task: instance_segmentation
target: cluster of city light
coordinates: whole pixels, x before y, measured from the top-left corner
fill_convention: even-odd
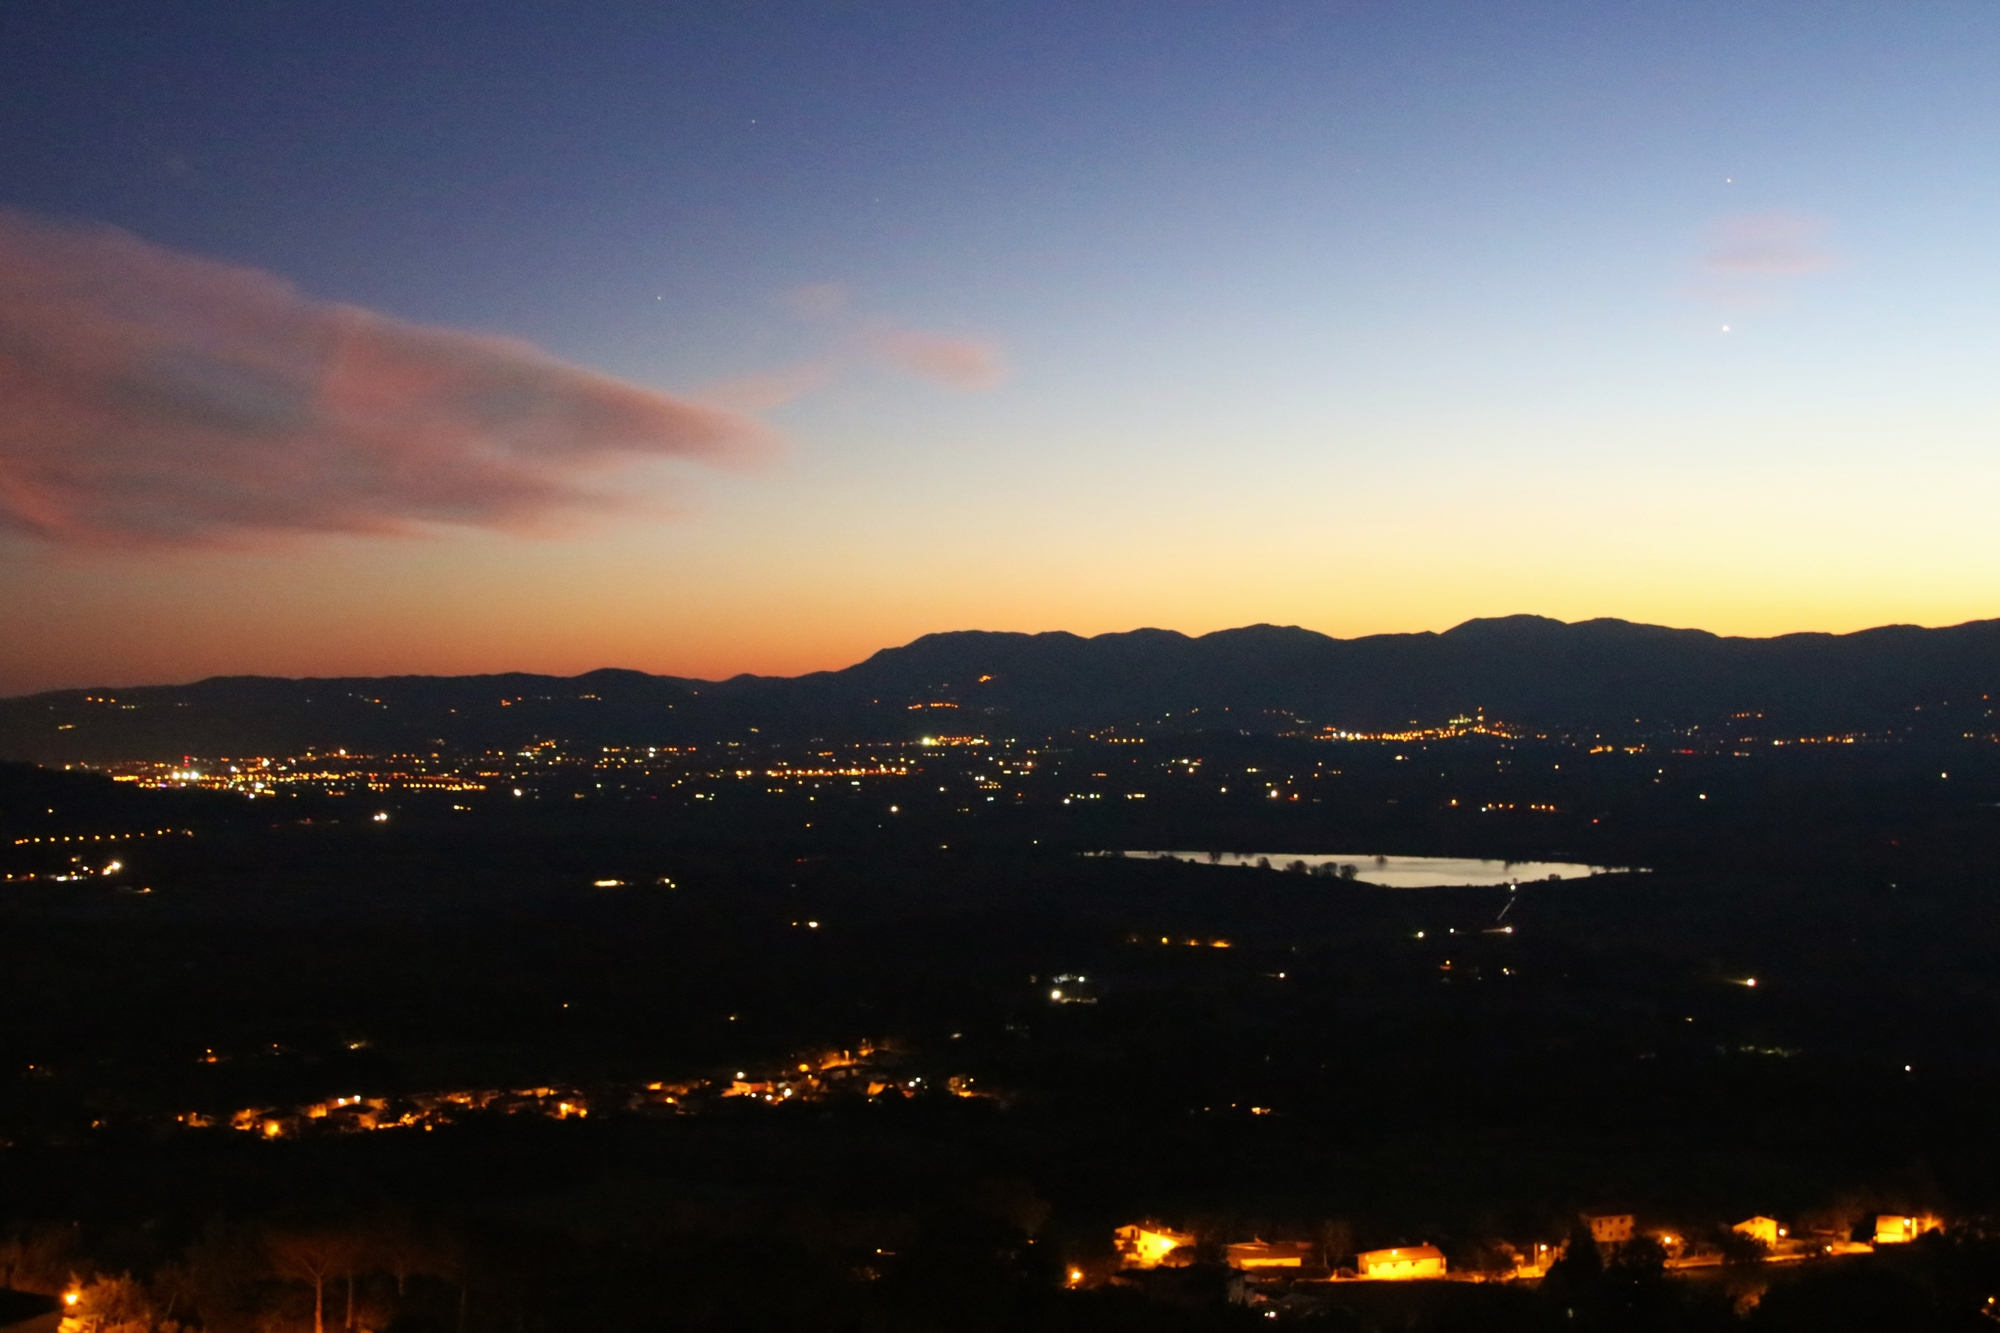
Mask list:
[[[162,828],[157,830],[104,834],[50,835],[24,837],[12,840],[13,846],[76,844],[110,842],[166,836],[193,836],[194,830]]]
[[[831,1097],[908,1098],[930,1090],[922,1075],[900,1073],[884,1064],[899,1059],[897,1051],[864,1040],[852,1047],[795,1057],[780,1069],[755,1073],[744,1068],[727,1077],[652,1081],[602,1089],[594,1097],[574,1087],[547,1085],[515,1089],[473,1088],[390,1097],[355,1094],[284,1108],[265,1106],[244,1108],[223,1116],[184,1111],[174,1121],[189,1129],[226,1128],[268,1139],[287,1139],[309,1134],[343,1134],[395,1130],[435,1130],[470,1112],[577,1120],[608,1109],[642,1113],[653,1108],[685,1113],[730,1099],[771,1105],[824,1100]],[[972,1075],[946,1077],[940,1090],[959,1098],[994,1098]],[[226,1058],[209,1049],[197,1062],[214,1065]]]
[[[235,792],[251,799],[307,790],[328,796],[494,794],[526,799],[615,797],[642,784],[658,792],[679,788],[682,801],[701,802],[719,799],[710,783],[763,781],[772,796],[811,791],[823,783],[861,784],[869,781],[917,776],[941,756],[910,751],[985,753],[985,759],[937,778],[972,784],[992,802],[1005,795],[1025,800],[1031,793],[1009,783],[1065,767],[1049,763],[1037,746],[976,734],[926,734],[917,739],[846,744],[793,757],[757,740],[721,741],[698,746],[602,746],[579,753],[547,738],[509,751],[458,756],[439,753],[372,756],[342,749],[287,758],[263,757],[120,763],[100,768],[118,780],[152,786],[190,786]],[[1044,795],[1068,803],[1105,800],[1102,792],[1057,789]],[[1138,743],[1142,737],[1098,737],[1105,745]],[[1130,802],[1148,799],[1143,791],[1117,791]],[[1087,776],[1107,780],[1115,775],[1098,771]],[[1191,772],[1199,761],[1177,761]],[[469,803],[451,807],[461,812],[477,808]]]
[[[1254,1238],[1221,1245],[1221,1258],[1251,1284],[1242,1297],[1252,1307],[1269,1303],[1272,1297],[1255,1284],[1304,1280],[1320,1283],[1404,1281],[1512,1282],[1541,1280],[1577,1244],[1592,1245],[1602,1254],[1643,1237],[1657,1245],[1667,1269],[1683,1270],[1717,1267],[1729,1261],[1720,1245],[1698,1246],[1670,1227],[1639,1231],[1631,1214],[1583,1215],[1588,1238],[1556,1242],[1494,1243],[1495,1250],[1511,1262],[1505,1268],[1453,1272],[1443,1252],[1429,1243],[1357,1252],[1352,1267],[1332,1268],[1344,1255],[1332,1254],[1315,1241]],[[1780,1263],[1872,1253],[1881,1247],[1906,1245],[1945,1225],[1935,1214],[1878,1214],[1870,1241],[1857,1241],[1835,1231],[1800,1238],[1776,1219],[1761,1214],[1731,1225],[1729,1232],[1751,1244],[1758,1262]],[[1111,1278],[1114,1271],[1181,1266],[1194,1263],[1201,1236],[1150,1220],[1114,1229],[1111,1266],[1069,1267],[1065,1285],[1075,1289]],[[1253,1114],[1267,1113],[1268,1108],[1252,1108]]]
[[[1441,726],[1427,727],[1417,726],[1395,731],[1351,731],[1329,725],[1311,736],[1316,739],[1362,742],[1413,742],[1453,740],[1469,736],[1483,736],[1509,740],[1529,738],[1546,739],[1538,733],[1532,733],[1496,720],[1488,720],[1482,714],[1475,717],[1454,717]]]

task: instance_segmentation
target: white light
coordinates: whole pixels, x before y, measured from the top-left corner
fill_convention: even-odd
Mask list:
[[[378,812],[372,817],[374,822],[387,822],[389,818],[388,812]]]

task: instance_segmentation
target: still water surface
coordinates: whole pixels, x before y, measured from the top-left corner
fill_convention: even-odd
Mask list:
[[[1217,860],[1207,851],[1127,851],[1109,854],[1144,859],[1170,858],[1189,862],[1234,867],[1255,867],[1264,863],[1282,869],[1303,861],[1309,869],[1325,864],[1354,867],[1353,879],[1373,885],[1394,888],[1501,885],[1634,872],[1632,868],[1540,861],[1519,862],[1441,857],[1285,853],[1222,853]]]

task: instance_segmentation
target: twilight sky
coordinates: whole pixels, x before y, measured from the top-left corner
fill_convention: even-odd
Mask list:
[[[249,672],[309,674],[632,668],[705,675],[834,667],[928,631],[1297,623],[1340,635],[1444,627],[1478,614],[1614,615],[1745,634],[2000,615],[2000,8],[1965,3],[1261,3],[431,4],[11,5],[0,26],[0,692]]]

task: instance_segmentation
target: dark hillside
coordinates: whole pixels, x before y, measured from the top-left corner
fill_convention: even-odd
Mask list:
[[[1189,730],[1381,729],[1476,711],[1541,730],[1709,727],[1754,714],[1770,736],[1857,732],[1958,736],[1991,731],[1987,696],[2000,690],[2000,620],[1933,629],[1895,625],[1846,635],[1802,634],[1753,640],[1604,619],[1575,623],[1520,616],[1467,622],[1447,632],[1337,639],[1295,627],[1254,626],[1191,637],[1154,628],[1096,636],[970,632],[930,635],[834,673],[707,682],[605,669],[570,678],[528,675],[327,679],[216,678],[182,686],[55,692],[0,701],[0,756],[44,763],[319,751],[416,752],[503,750],[550,738],[582,746],[667,746],[750,736],[900,739],[934,733],[1044,734],[1068,728],[1143,727]]]

